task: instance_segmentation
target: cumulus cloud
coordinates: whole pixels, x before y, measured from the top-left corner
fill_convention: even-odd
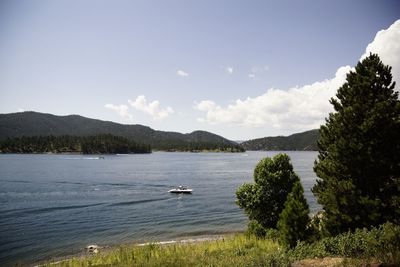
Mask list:
[[[25,110],[21,108],[19,108],[18,107],[17,112],[24,112]]]
[[[132,115],[128,112],[129,107],[126,105],[122,105],[106,104],[104,107],[111,110],[115,111],[117,114],[123,118],[128,119],[132,119]]]
[[[134,108],[147,114],[151,115],[155,120],[159,120],[163,119],[167,117],[171,114],[175,112],[174,111],[171,107],[161,108],[160,106],[160,102],[157,100],[148,103],[146,97],[143,95],[139,95],[134,101],[130,100],[128,100],[129,104]]]
[[[339,67],[333,78],[303,86],[290,88],[285,90],[270,88],[262,95],[242,100],[238,99],[233,104],[223,107],[210,100],[207,100],[196,103],[194,108],[205,113],[204,117],[198,119],[199,121],[214,124],[222,123],[247,127],[271,126],[275,128],[290,130],[305,130],[319,127],[324,122],[324,118],[333,110],[329,102],[330,98],[335,96],[337,90],[345,81],[346,75],[352,68],[348,66]],[[366,53],[361,59],[371,52],[379,54],[383,62],[392,66],[392,71],[394,79],[398,81],[400,86],[400,19],[385,30],[378,32],[374,40],[367,46]],[[254,69],[248,76],[253,79],[259,69]]]
[[[186,77],[190,75],[186,72],[182,70],[177,70],[177,75],[182,77]]]
[[[347,72],[351,69],[349,66],[339,68],[334,78],[301,87],[293,87],[288,90],[270,89],[263,95],[243,100],[236,100],[236,102],[226,107],[222,107],[209,100],[202,101],[195,104],[195,109],[206,112],[206,117],[198,120],[212,124],[221,123],[227,123],[233,125],[252,127],[257,127],[270,125],[276,128],[311,129],[319,126],[323,118],[331,111],[330,106],[326,104],[345,80]]]
[[[228,67],[225,68],[225,70],[228,74],[232,74],[233,72],[233,67],[228,66]]]
[[[373,41],[367,47],[365,52],[360,59],[366,58],[370,53],[377,53],[385,65],[386,64],[392,66],[392,70],[393,78],[396,82],[396,89],[399,90],[400,86],[400,20],[396,20],[388,29],[379,31],[376,35]]]
[[[253,79],[254,78],[257,76],[253,73],[249,73],[251,74],[248,74],[248,77]]]

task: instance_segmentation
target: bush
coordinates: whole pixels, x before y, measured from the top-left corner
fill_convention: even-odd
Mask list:
[[[292,250],[288,250],[287,253],[293,261],[298,260],[309,258],[321,258],[329,256],[331,256],[325,249],[324,245],[320,242],[309,243],[303,242],[298,242],[296,247]]]
[[[257,237],[258,238],[265,238],[266,236],[267,229],[266,229],[260,224],[255,220],[250,220],[248,224],[248,229],[247,227],[246,234],[249,235],[253,235]]]
[[[277,229],[269,228],[265,228],[256,221],[252,220],[248,223],[248,227],[246,231],[246,235],[249,236],[254,236],[257,238],[261,238],[273,240],[276,243],[279,239],[279,232]]]
[[[266,232],[265,238],[268,239],[272,240],[276,242],[279,240],[279,231],[276,229],[269,228],[271,229],[267,229]]]
[[[308,235],[307,241],[311,242],[315,242],[319,240],[325,236],[329,235],[323,231],[327,228],[322,224],[324,223],[323,219],[324,213],[323,211],[319,211],[311,217],[311,219],[307,229]]]
[[[374,259],[381,262],[389,263],[400,264],[400,226],[391,223],[387,223],[369,230],[365,229],[357,229],[354,233],[348,232],[332,237],[328,237],[316,242],[309,244],[302,242],[297,244],[297,246],[292,250],[288,252],[293,260],[308,258],[333,256],[336,257],[345,257],[361,259]]]
[[[294,171],[288,155],[284,154],[279,154],[272,158],[264,158],[258,163],[254,171],[254,184],[244,184],[237,189],[236,193],[237,199],[236,203],[243,209],[248,216],[250,220],[255,220],[265,228],[276,228],[280,213],[282,212],[287,196],[291,191],[294,183],[299,180],[299,178]]]

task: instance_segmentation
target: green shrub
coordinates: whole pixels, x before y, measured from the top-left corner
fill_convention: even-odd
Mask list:
[[[280,267],[291,266],[291,260],[288,255],[283,251],[282,251],[279,250],[274,253],[268,254],[267,257],[264,258],[262,264],[256,266]]]
[[[279,240],[279,231],[277,229],[273,229],[271,228],[266,230],[265,238],[268,239],[272,240],[276,242]]]
[[[272,240],[276,243],[279,239],[279,232],[277,229],[269,228],[267,229],[265,228],[255,220],[250,220],[252,221],[249,221],[247,229],[245,233],[248,237],[254,236],[257,238],[262,238]]]
[[[267,229],[266,229],[259,223],[255,220],[250,220],[248,224],[248,229],[247,227],[246,234],[249,235],[253,235],[257,237],[258,238],[265,238],[266,236]]]
[[[375,252],[376,256],[382,259],[386,262],[391,262],[400,263],[400,225],[395,225],[391,223],[387,223],[380,227],[380,235],[378,241],[376,245],[377,251]]]
[[[365,229],[358,229],[353,233],[349,232],[338,235],[334,237],[328,237],[316,242],[309,244],[302,242],[297,244],[297,246],[292,250],[288,251],[288,253],[293,260],[308,258],[333,256],[331,257],[344,257],[362,259],[373,259],[380,262],[400,264],[400,226],[391,223],[387,223],[369,230]]]
[[[324,245],[320,242],[309,243],[303,242],[298,242],[296,247],[292,250],[288,250],[287,253],[293,261],[298,260],[309,258],[321,258],[326,257],[331,255],[325,250],[325,249]]]
[[[246,183],[239,187],[236,192],[237,200],[236,202],[240,208],[244,209],[250,220],[255,220],[265,228],[276,228],[280,213],[282,212],[287,196],[292,190],[293,184],[300,179],[294,171],[288,155],[284,154],[279,154],[271,158],[264,158],[258,163],[254,171],[254,184]]]
[[[323,226],[323,220],[324,213],[323,211],[319,211],[311,217],[310,222],[307,228],[307,234],[308,232],[307,241],[311,243],[316,242],[321,239],[325,236],[329,236],[323,231],[327,228]]]

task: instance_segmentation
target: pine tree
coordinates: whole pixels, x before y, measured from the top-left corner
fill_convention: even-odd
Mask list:
[[[358,63],[354,70],[347,75],[347,81],[338,90],[336,99],[332,98],[330,102],[334,106],[335,113],[330,113],[325,125],[320,128],[320,138],[318,142],[319,155],[314,167],[315,172],[319,178],[313,189],[314,194],[324,210],[324,224],[330,234],[334,234],[362,227],[368,227],[390,221],[399,223],[400,217],[400,103],[398,97],[398,92],[394,92],[395,82],[392,82],[391,67],[383,64],[376,53],[371,55]]]
[[[278,222],[279,238],[282,244],[286,246],[291,248],[297,245],[297,241],[301,241],[306,239],[307,235],[307,227],[310,221],[309,214],[309,207],[306,200],[304,196],[304,190],[299,180],[294,185],[292,191],[288,196]]]
[[[288,155],[284,154],[279,154],[272,158],[264,158],[259,162],[254,171],[255,184],[244,184],[236,190],[237,200],[237,204],[243,209],[244,209],[250,220],[256,220],[263,228],[276,228],[276,225],[279,219],[279,215],[283,209],[287,196],[292,189],[293,184],[300,180],[294,171]]]

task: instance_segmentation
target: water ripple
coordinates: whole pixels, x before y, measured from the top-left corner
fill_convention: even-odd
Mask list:
[[[108,206],[120,206],[135,205],[145,203],[161,201],[165,200],[169,200],[171,198],[160,198],[156,199],[148,199],[140,200],[130,201],[114,203],[113,203]]]

